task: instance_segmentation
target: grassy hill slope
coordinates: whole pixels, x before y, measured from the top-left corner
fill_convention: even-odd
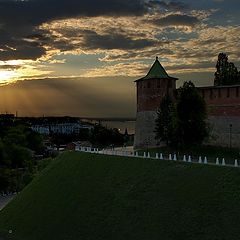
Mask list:
[[[57,159],[0,213],[0,227],[1,231],[14,230],[11,239],[22,240],[105,240],[109,239],[120,240],[156,240],[188,240],[240,239],[240,169],[236,168],[220,167],[155,160],[117,157],[74,152],[63,154]]]

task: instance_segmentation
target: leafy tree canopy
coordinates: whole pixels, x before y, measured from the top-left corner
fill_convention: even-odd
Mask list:
[[[156,128],[155,130],[156,134],[156,138],[168,145],[172,145],[181,147],[186,146],[192,145],[201,144],[208,135],[208,131],[206,121],[207,116],[205,100],[199,95],[197,90],[192,82],[185,82],[183,86],[179,90],[178,88],[177,96],[174,102],[168,95],[164,97],[159,109],[157,112]]]
[[[176,137],[181,145],[190,145],[201,144],[208,135],[208,131],[206,121],[207,115],[206,104],[203,98],[199,94],[197,90],[192,82],[185,82],[183,86],[178,90],[176,107],[178,122],[177,126]]]
[[[214,83],[215,86],[228,85],[240,84],[240,73],[237,68],[238,67],[235,67],[234,63],[230,62],[228,62],[228,56],[224,53],[220,53],[218,56],[218,60],[216,66],[215,78]]]
[[[163,99],[161,103],[160,107],[157,112],[158,118],[157,116],[156,122],[156,126],[155,131],[156,135],[156,139],[160,140],[160,142],[166,142],[167,145],[174,143],[177,119],[176,118],[176,113],[175,106],[170,96],[166,95]]]

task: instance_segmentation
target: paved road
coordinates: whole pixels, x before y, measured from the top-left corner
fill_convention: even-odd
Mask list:
[[[0,211],[13,199],[15,195],[10,195],[8,196],[0,196]]]

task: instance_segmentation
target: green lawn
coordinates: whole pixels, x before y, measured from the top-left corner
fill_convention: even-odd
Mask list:
[[[166,161],[108,156],[83,153],[68,152],[61,155],[55,160],[0,213],[0,233],[7,233],[9,229],[13,230],[13,234],[8,234],[9,239],[22,240],[127,240],[231,240],[240,240],[240,168],[220,167]]]

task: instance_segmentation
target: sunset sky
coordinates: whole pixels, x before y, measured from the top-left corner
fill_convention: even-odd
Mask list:
[[[0,0],[0,113],[19,111],[19,115],[38,116],[45,115],[100,116],[135,117],[135,91],[134,80],[145,75],[157,55],[162,64],[170,75],[180,78],[179,85],[186,80],[193,80],[197,86],[212,85],[218,53],[227,52],[230,61],[234,62],[236,66],[240,68],[240,13],[239,0],[160,1],[154,0],[50,0]]]

